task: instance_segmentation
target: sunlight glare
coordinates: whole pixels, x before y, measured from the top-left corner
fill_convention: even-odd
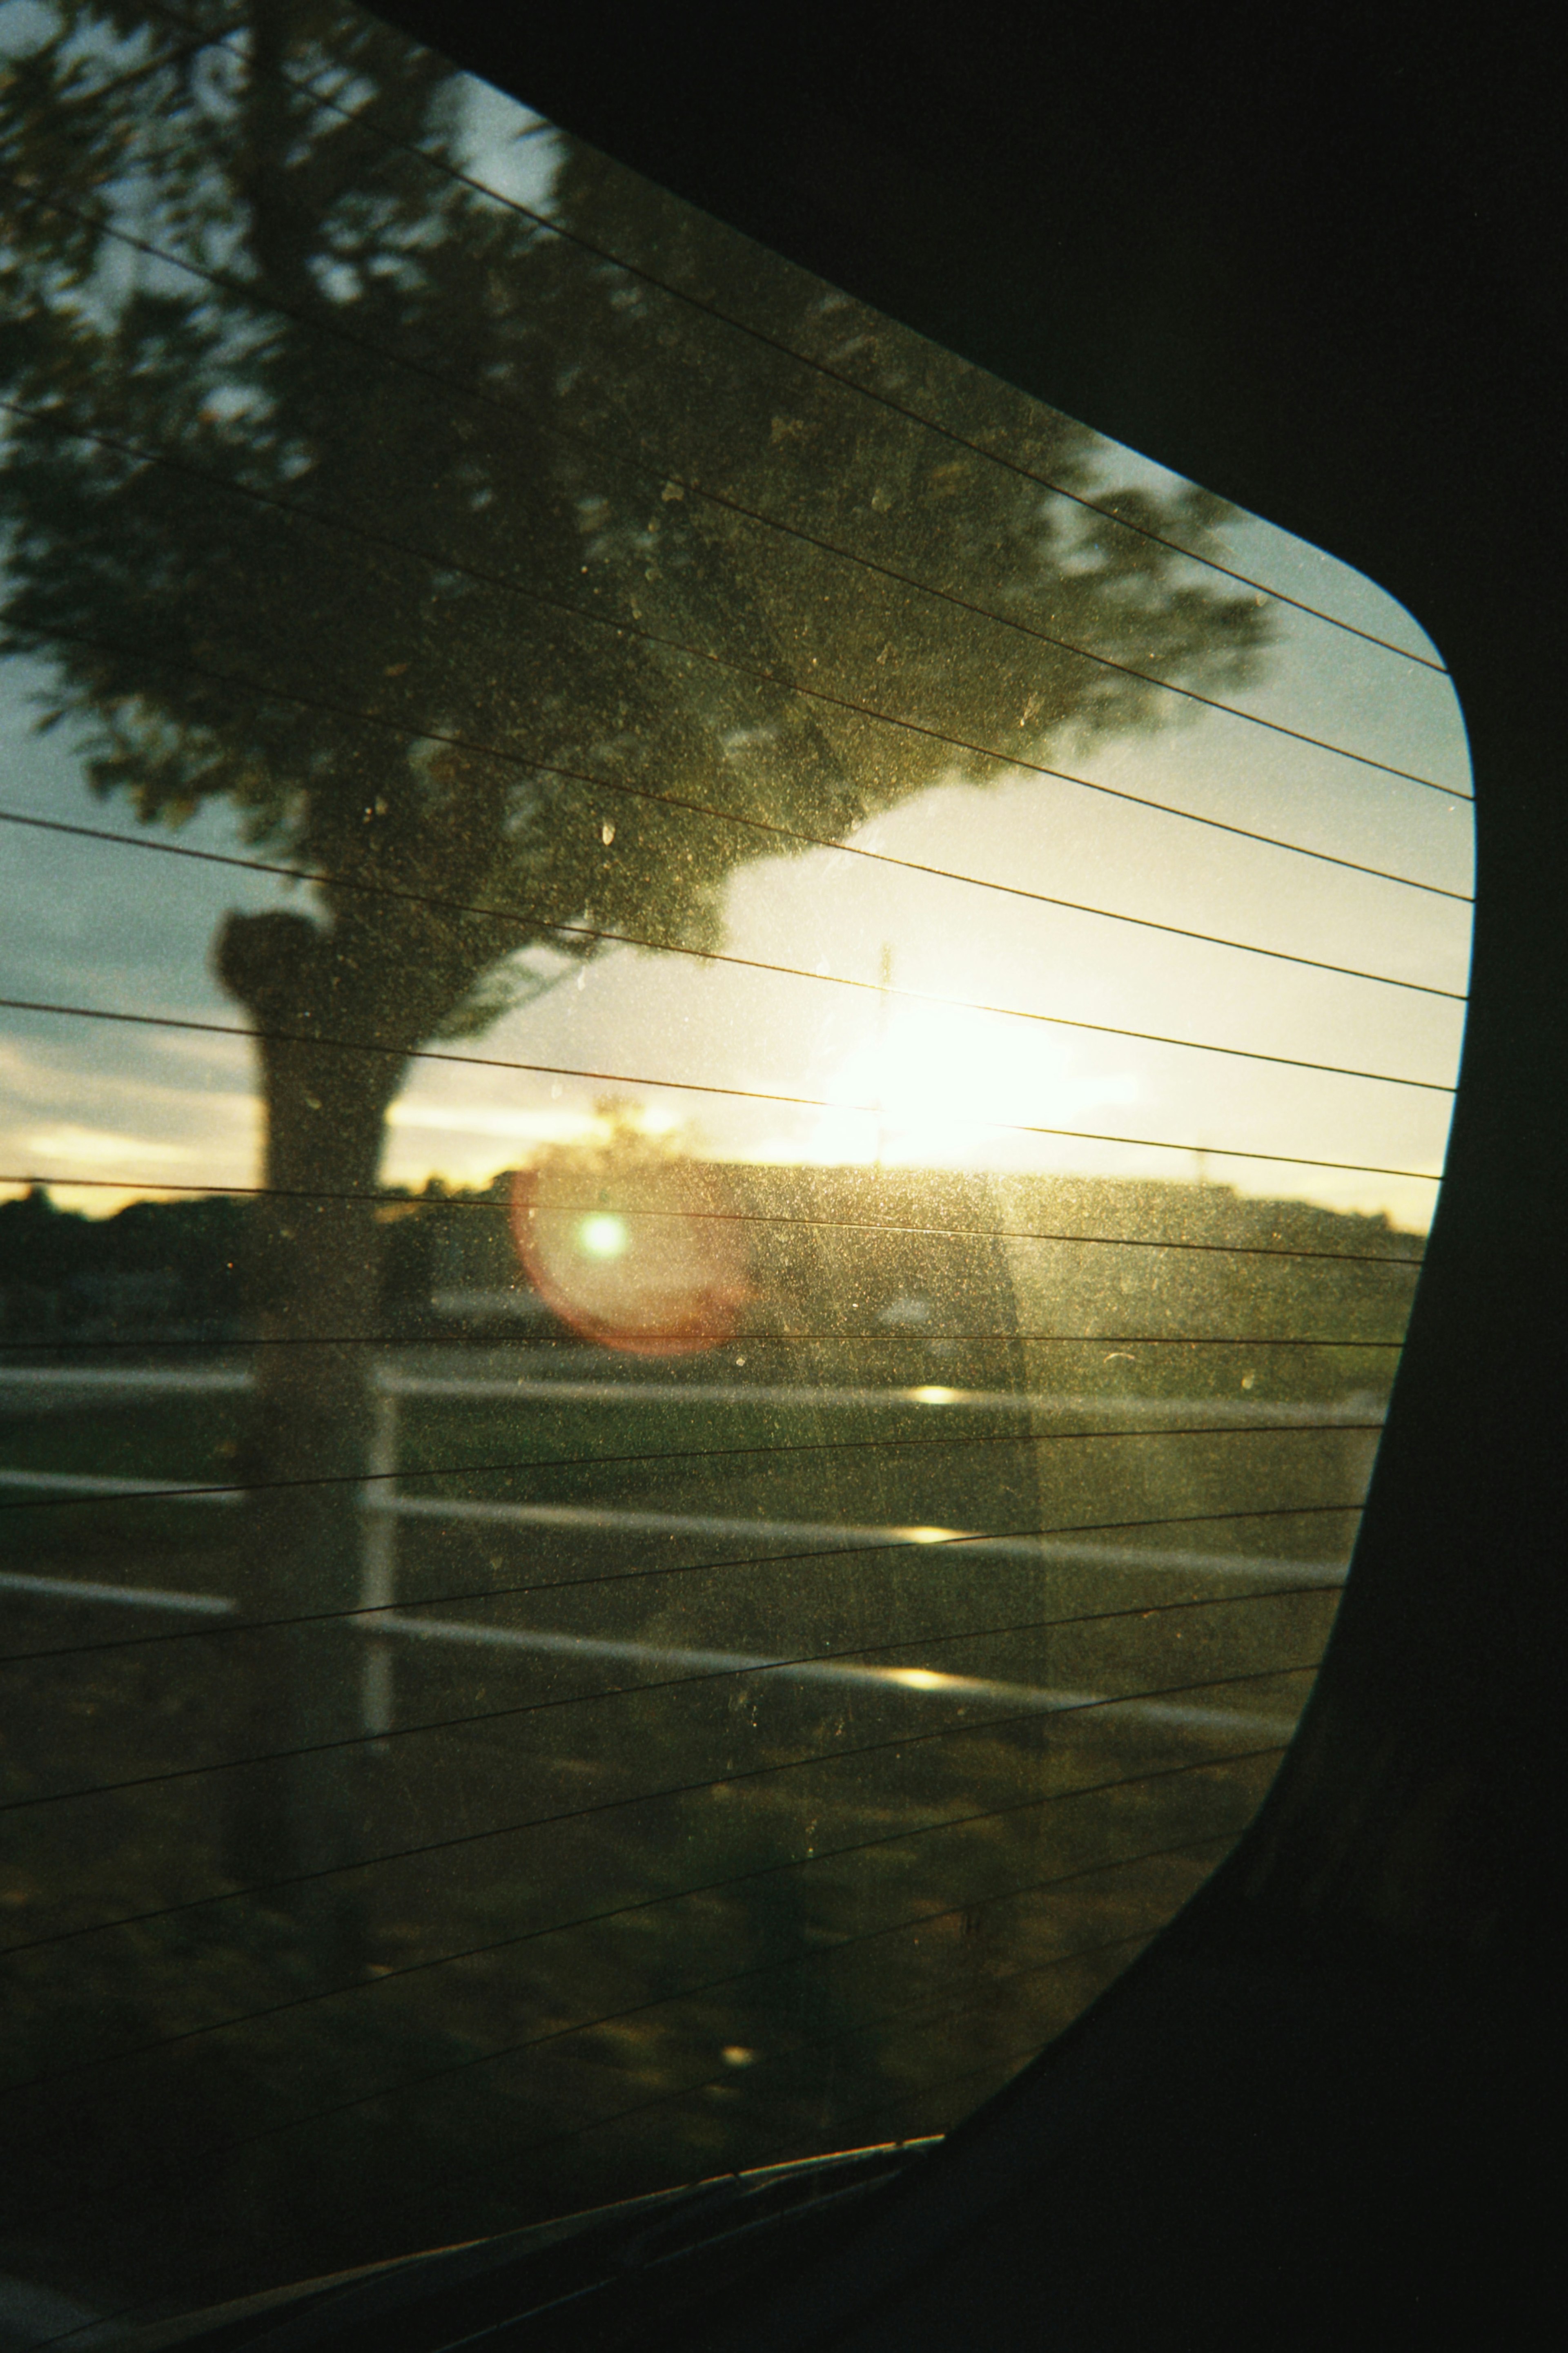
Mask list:
[[[934,1003],[881,1001],[877,1031],[847,1052],[823,1085],[830,1106],[820,1113],[805,1157],[828,1164],[967,1165],[986,1124],[1071,1128],[1099,1105],[1132,1103],[1142,1092],[1134,1073],[1079,1069],[1076,1050],[1043,1028],[1021,1029],[962,1007]]]
[[[612,1213],[595,1213],[583,1219],[577,1232],[579,1246],[587,1253],[597,1258],[607,1259],[620,1256],[626,1250],[629,1237],[625,1219]]]

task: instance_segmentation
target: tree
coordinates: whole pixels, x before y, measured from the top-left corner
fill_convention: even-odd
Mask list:
[[[1152,678],[1215,684],[1242,676],[1266,639],[1258,601],[1205,586],[1166,539],[1198,547],[1224,510],[1197,492],[1112,498],[1115,521],[1060,497],[1098,481],[1102,447],[1088,430],[993,385],[582,148],[565,152],[548,227],[463,178],[465,82],[442,60],[339,0],[49,0],[29,14],[0,92],[0,170],[8,203],[0,349],[9,645],[45,656],[96,790],[128,797],[142,823],[177,827],[205,801],[227,800],[260,853],[309,874],[299,908],[227,918],[213,959],[257,1036],[273,1219],[264,1292],[269,1339],[258,1382],[245,1605],[260,1618],[345,1609],[354,1599],[354,1482],[364,1465],[363,1341],[375,1318],[374,1199],[385,1114],[421,1045],[474,1032],[617,936],[677,950],[715,945],[721,888],[738,863],[801,838],[833,839],[955,770],[979,783],[1067,738],[1153,723],[1169,705]],[[258,1745],[319,1746],[342,1728],[352,1652],[318,1628],[256,1717]],[[326,1871],[352,1847],[353,1791],[326,1803],[316,1767],[309,1805],[259,1804],[251,1869]]]

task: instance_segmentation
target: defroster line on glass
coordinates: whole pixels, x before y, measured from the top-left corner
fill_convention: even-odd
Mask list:
[[[698,962],[854,991],[871,997],[1001,1019],[1018,1020],[1229,1058],[1451,1095],[1453,1084],[1229,1045],[959,997],[827,973],[584,924],[559,923],[552,924],[552,936],[585,938],[614,945],[626,945]],[[300,868],[189,849],[181,845],[31,817],[0,808],[0,822],[297,881],[468,914],[510,920],[529,916],[530,910],[466,902],[311,868]]]
[[[557,2030],[488,2052],[475,2053],[463,2060],[355,2096],[205,2148],[180,2151],[177,2161],[183,2168],[193,2162],[205,2160],[323,2121],[327,2117],[369,2105],[379,2099],[400,2096],[477,2066],[494,2063],[586,2029],[579,2025]],[[670,2000],[686,2000],[782,1966],[790,1966],[797,1957],[793,1956],[784,1963],[762,1964],[708,1983],[682,1989],[678,1994],[664,1994],[613,2013],[601,2013],[591,2024],[597,2027],[659,2007]],[[110,2181],[88,2187],[71,2199],[17,2218],[32,2223],[50,2212],[68,2210],[115,2191],[138,2176],[118,2175]],[[1213,1769],[1216,1762],[1232,1765],[1247,1761],[1253,1757],[1279,1753],[1278,1744],[1267,1748],[1233,1755],[1222,1760],[1205,1759],[1202,1767],[1189,1769]],[[1133,1777],[1124,1787],[1163,1777],[1157,1774]],[[1037,1797],[1019,1805],[1050,1801]],[[1017,1809],[994,1809],[993,1814]],[[1058,1792],[1056,1797],[1076,1794]]]
[[[397,1864],[560,1825],[605,1810],[600,1805],[563,1814],[507,1824],[382,1852],[351,1862],[185,1899],[177,1904],[87,1924],[3,1948],[8,1956],[226,1906],[359,1873],[375,1873]],[[1263,1748],[1211,1753],[1198,1759],[1028,1795],[961,1815],[945,1814],[914,1827],[885,1831],[737,1875],[742,1882],[822,1866],[870,1850],[915,1841],[1054,1805],[1091,1799],[1202,1772],[1226,1772],[1236,1766],[1281,1753],[1279,1743]],[[710,1892],[703,1883],[565,1923],[566,1927],[596,1925],[654,1901],[674,1901],[684,1895]],[[678,1797],[709,1786],[701,1783],[674,1791]]]
[[[883,1107],[872,1103],[848,1103],[777,1091],[723,1086],[715,1082],[535,1063],[512,1058],[455,1053],[430,1047],[404,1047],[297,1030],[15,997],[0,997],[0,1008],[44,1016],[305,1046],[314,1050],[364,1054],[405,1062],[426,1061],[628,1086],[853,1115],[877,1116]],[[954,1112],[952,1122],[981,1133],[1037,1135],[1192,1155],[1199,1147],[1190,1143],[1089,1131]],[[1397,1177],[1437,1185],[1442,1173],[1224,1145],[1203,1145],[1211,1157]]]
[[[682,1890],[640,1898],[607,1910],[414,1961],[384,1968],[375,1978],[355,1978],[257,2009],[213,2020],[146,2042],[131,2045],[5,2083],[0,2096],[37,2089],[82,2073],[97,2073],[213,2034],[237,2030],[274,2017],[357,1994],[373,1993],[382,1985],[518,1948],[707,1894],[722,1894],[780,1872],[807,1868],[817,1857],[808,1856]],[[866,1932],[816,1945],[800,1960],[889,1936],[1022,1897],[1217,1843],[1215,1835],[1109,1861],[995,1892],[965,1904],[906,1915]]]
[[[984,1241],[1017,1240],[1045,1244],[1171,1250],[1209,1255],[1387,1266],[1419,1274],[1423,1261],[1419,1253],[1333,1251],[1290,1245],[1204,1242],[1163,1237],[1082,1234],[1062,1229],[950,1226],[894,1219],[805,1218],[762,1212],[699,1210],[662,1211],[648,1208],[638,1216],[839,1233],[881,1233],[922,1238]],[[388,1191],[218,1183],[199,1184],[158,1178],[100,1177],[27,1171],[0,1173],[0,1184],[34,1187],[126,1190],[141,1188],[148,1193],[257,1199],[359,1202],[404,1209],[454,1211],[504,1219],[509,1213],[505,1202],[456,1197],[411,1198]],[[563,1211],[597,1207],[596,1202],[555,1204]],[[1425,1245],[1425,1237],[1411,1235],[1409,1239]]]
[[[1416,665],[1447,676],[1444,663],[1364,629],[1119,513],[1113,509],[964,436],[949,426],[795,347],[602,245],[421,148],[395,138],[300,77],[274,65],[268,69],[273,78],[363,131],[387,149],[405,155],[454,184],[468,188],[497,207],[515,213],[552,237],[572,244],[685,306],[891,415],[897,416],[990,465],[1037,484],[1119,528],[1169,549],[1194,563]],[[198,28],[163,0],[151,3],[180,28],[195,34]],[[554,131],[558,127],[541,119],[533,131]],[[227,35],[203,37],[220,39],[227,46]]]
[[[570,617],[705,660],[734,674],[766,681],[795,695],[986,756],[1007,758],[1010,765],[1032,770],[1037,764],[1013,755],[1004,755],[900,714],[859,703],[760,665],[742,663],[702,645],[649,628],[638,619],[615,621],[573,601],[528,587],[507,575],[460,563],[447,550],[428,550],[341,515],[323,514],[258,487],[195,465],[172,452],[144,447],[80,423],[58,424],[52,413],[7,399],[0,407],[68,436],[98,443],[145,464],[160,465],[224,491],[418,560]],[[786,533],[860,569],[873,572],[996,626],[1018,632],[1089,663],[1220,714],[1448,797],[1469,801],[1473,794],[1233,704],[964,600],[726,499],[721,503],[766,528]],[[238,280],[179,257],[106,219],[38,193],[11,174],[4,174],[18,200],[81,224],[162,265],[215,286],[268,315],[297,318],[289,308]],[[451,397],[479,397],[436,371],[410,367],[396,353],[314,317],[310,328],[431,382]],[[645,461],[636,469],[669,481],[682,479]],[[681,480],[681,488],[701,497],[698,484]],[[492,397],[485,403],[510,414],[510,406]],[[584,440],[555,432],[551,438]]]
[[[810,1653],[795,1661],[754,1661],[742,1667],[709,1667],[666,1681],[612,1686],[595,1692],[447,1717],[154,1772],[6,1800],[0,1814],[35,1813],[56,1805],[216,1777],[268,1765],[375,1746],[398,1740],[479,1727],[566,1708],[575,1709],[766,1672],[792,1672],[822,1662],[822,1653]],[[1174,1709],[1167,1704],[1185,1694],[1316,1673],[1319,1661],[1310,1660],[1120,1694],[1034,1694],[1028,1705],[1005,1714],[945,1726],[940,1731],[842,1749],[813,1750],[805,1757],[689,1786],[690,1789],[709,1788],[811,1764],[835,1765],[885,1747],[985,1735],[1007,1727],[1121,1707],[1138,1720],[1157,1705],[1157,1722],[1168,1730],[1212,1731],[1232,1722],[1238,1730],[1289,1731],[1280,1719],[1247,1718],[1223,1710],[1196,1711],[1204,1722],[1186,1722],[1194,1711]],[[684,1787],[673,1791],[632,1791],[611,1804],[610,1811],[690,1790]],[[888,1689],[900,1689],[889,1674]]]
[[[315,1626],[339,1625],[381,1634],[406,1626],[412,1611],[479,1604],[626,1582],[617,1575],[476,1588],[444,1594],[405,1596],[394,1605],[376,1603],[268,1618],[242,1617],[230,1599],[174,1588],[133,1587],[33,1572],[2,1571],[0,1595],[170,1614],[221,1622],[0,1653],[0,1672],[54,1660],[98,1656]],[[1266,1579],[1254,1589],[1155,1602],[1145,1600],[1120,1609],[1031,1622],[1030,1630],[1041,1631],[1127,1619],[1141,1620],[1198,1609],[1236,1608],[1254,1601],[1285,1599],[1341,1588],[1348,1575],[1344,1564],[1109,1546],[1064,1548],[1055,1557],[1059,1564],[1227,1577],[1251,1574]],[[781,1565],[775,1556],[703,1565],[709,1573]],[[633,1577],[697,1573],[689,1567],[632,1572]],[[939,1631],[931,1640],[968,1639],[968,1634]],[[1310,1573],[1310,1583],[1289,1582]],[[558,1638],[545,1636],[547,1649]]]
[[[205,681],[225,689],[321,713],[405,743],[411,740],[462,751],[532,776],[548,776],[607,794],[675,809],[743,830],[1076,913],[1405,991],[1463,1003],[1468,993],[1329,962],[1131,914],[947,869],[721,807],[637,783],[572,768],[422,722],[400,722],[355,705],[263,682],[187,660],[176,664],[151,649],[120,645],[84,633],[56,629],[45,639],[37,632],[15,632],[4,650],[44,650],[53,644],[69,643]],[[1277,846],[1293,854],[1316,855],[1282,842]],[[572,919],[567,915],[556,928],[565,932]]]
[[[874,1330],[831,1329],[795,1332],[746,1333],[739,1342],[745,1353],[807,1346],[873,1345],[907,1350],[961,1345],[1006,1345],[1016,1342],[1081,1348],[1201,1347],[1398,1351],[1404,1341],[1350,1335],[1226,1335],[1164,1333],[1068,1333],[1001,1329],[927,1333],[908,1327],[881,1326]],[[242,1339],[161,1336],[154,1332],[151,1336],[73,1338],[52,1335],[0,1341],[0,1354],[47,1355],[49,1362],[37,1370],[57,1369],[54,1360],[134,1351],[156,1359],[200,1351],[212,1356],[281,1348],[454,1350],[482,1345],[467,1340],[446,1341],[418,1333],[346,1334],[250,1334]],[[416,1199],[403,1205],[411,1210],[451,1206],[434,1196],[427,1203]],[[643,1335],[656,1340],[680,1336],[673,1330]]]

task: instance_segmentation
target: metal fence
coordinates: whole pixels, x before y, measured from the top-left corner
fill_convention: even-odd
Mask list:
[[[1256,1428],[1343,1427],[1374,1433],[1378,1417],[1363,1398],[1321,1405],[963,1390],[940,1387],[823,1388],[702,1381],[463,1376],[410,1372],[383,1363],[372,1372],[373,1424],[362,1506],[361,1575],[353,1625],[363,1641],[360,1720],[370,1740],[394,1725],[395,1646],[405,1641],[485,1646],[536,1655],[575,1656],[695,1675],[764,1672],[790,1679],[929,1698],[1000,1700],[1017,1709],[1051,1712],[1107,1704],[1098,1694],[1008,1683],[916,1666],[887,1667],[667,1646],[415,1615],[397,1607],[398,1523],[416,1519],[489,1522],[544,1528],[785,1544],[834,1550],[938,1546],[958,1554],[1239,1579],[1258,1586],[1342,1583],[1346,1569],[1337,1561],[1250,1556],[1055,1535],[993,1536],[963,1528],[775,1520],[544,1503],[471,1500],[414,1494],[398,1488],[403,1401],[413,1398],[551,1402],[808,1405],[921,1410],[941,1418],[1013,1412],[1143,1419],[1152,1428],[1199,1410],[1211,1421]],[[0,1368],[0,1408],[18,1400],[36,1409],[135,1401],[150,1395],[244,1393],[253,1377],[242,1368]],[[224,1597],[16,1572],[0,1572],[0,1594],[207,1617],[234,1616],[237,1605]],[[191,1506],[232,1506],[245,1500],[243,1485],[175,1485],[163,1481],[0,1465],[0,1487],[87,1498],[155,1497]],[[1121,1713],[1175,1730],[1289,1735],[1290,1719],[1140,1700],[1121,1704]]]

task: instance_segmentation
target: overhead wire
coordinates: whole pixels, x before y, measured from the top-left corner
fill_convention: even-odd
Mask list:
[[[869,996],[1000,1018],[1022,1020],[1321,1073],[1452,1094],[1454,1084],[1132,1029],[1129,1027],[973,1000],[716,950],[693,947],[596,925],[551,922],[550,938],[581,937],[610,945],[626,945],[694,961],[851,990]],[[450,912],[506,921],[532,920],[527,906],[485,905],[342,875],[190,849],[184,846],[51,820],[0,808],[0,823],[155,852]]]

